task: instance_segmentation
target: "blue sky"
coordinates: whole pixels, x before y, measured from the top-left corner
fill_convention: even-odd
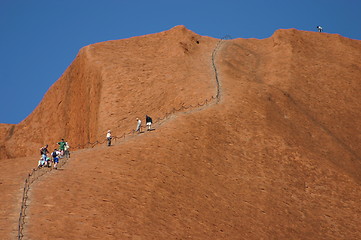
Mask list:
[[[40,102],[47,90],[61,75],[72,62],[80,49],[89,44],[110,40],[121,39],[165,31],[177,25],[184,25],[189,29],[201,35],[219,38],[229,34],[232,38],[256,38],[263,39],[271,36],[275,30],[293,28],[309,31],[316,31],[316,25],[322,25],[326,33],[337,33],[349,38],[361,40],[361,0],[321,0],[288,1],[272,0],[224,0],[220,1],[206,0],[187,0],[179,1],[163,0],[159,1],[104,0],[0,0],[0,80],[1,84],[0,99],[0,123],[18,123],[27,117]]]

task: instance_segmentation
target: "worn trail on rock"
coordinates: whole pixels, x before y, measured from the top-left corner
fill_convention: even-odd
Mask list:
[[[216,56],[224,41],[230,37],[226,36],[218,41],[212,53],[212,66],[216,83],[216,95],[211,97],[210,99],[206,99],[203,103],[199,103],[195,106],[192,105],[188,106],[183,106],[179,109],[173,109],[174,111],[165,114],[164,118],[159,118],[153,123],[158,123],[158,126],[164,123],[168,119],[173,116],[179,113],[187,114],[202,110],[206,107],[209,107],[220,102],[221,98],[221,87],[218,73],[215,61]],[[18,226],[18,240],[22,239],[24,236],[23,232],[24,228],[26,215],[26,211],[29,206],[27,202],[30,188],[31,184],[42,176],[52,171],[47,169],[33,169],[32,171],[25,180],[24,188],[23,189],[22,204],[20,210]],[[114,136],[114,140],[119,139],[123,139],[122,143],[115,144],[117,145],[125,142],[134,136],[135,138],[133,130],[129,134],[124,134],[120,137]],[[99,144],[103,144],[108,140],[104,140],[103,142],[96,141],[95,143],[89,143],[86,145],[91,145],[91,149],[92,148]],[[67,161],[63,160],[59,167],[61,167],[65,165]],[[188,111],[181,112],[182,109],[188,109],[190,108],[194,108]],[[87,149],[81,149],[76,152],[81,152]]]

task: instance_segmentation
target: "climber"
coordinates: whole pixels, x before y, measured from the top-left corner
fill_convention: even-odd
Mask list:
[[[64,140],[65,139],[60,139],[63,141],[59,142],[58,141],[59,149],[59,150],[61,154],[61,156],[63,156],[66,143]]]
[[[141,131],[141,120],[138,118],[136,118],[137,122],[137,126],[135,131],[140,133]]]
[[[47,155],[49,152],[47,148],[48,148],[48,145],[45,146],[40,149],[40,152],[44,163],[46,161]]]
[[[148,128],[147,131],[151,131],[152,119],[150,116],[146,115],[146,124]]]
[[[53,160],[54,164],[54,169],[57,169],[57,166],[59,162],[59,155],[62,153],[56,149],[54,149],[54,150],[51,155],[52,155]]]
[[[42,156],[38,162],[38,168],[40,168],[44,166],[45,164],[45,162]]]
[[[68,142],[65,142],[64,150],[64,154],[66,158],[70,158],[70,149],[69,151],[70,146],[69,146]]]
[[[111,132],[112,131],[108,130],[106,137],[108,143],[107,146],[111,146],[111,138],[112,140]]]

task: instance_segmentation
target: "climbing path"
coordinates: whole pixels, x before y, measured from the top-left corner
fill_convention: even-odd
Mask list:
[[[208,107],[215,104],[219,103],[221,99],[221,87],[218,73],[215,61],[217,54],[225,40],[231,39],[229,36],[225,36],[225,37],[219,40],[216,45],[212,53],[212,66],[214,73],[216,84],[216,92],[215,96],[212,96],[204,101],[195,105],[188,105],[190,106],[182,105],[179,109],[174,108],[169,112],[165,113],[164,117],[156,119],[153,123],[158,125],[162,124],[176,114],[179,113],[187,114],[204,109],[204,107]],[[25,180],[23,191],[22,202],[20,209],[18,225],[18,240],[22,239],[24,236],[23,232],[24,228],[26,215],[26,211],[29,206],[28,201],[28,194],[32,183],[37,180],[42,176],[52,171],[52,168],[36,168],[30,172]],[[116,145],[120,144],[131,138],[138,136],[139,135],[134,135],[134,131],[131,131],[120,136],[113,136],[112,138],[115,142]],[[87,150],[84,148],[92,148],[98,145],[103,145],[107,141],[106,139],[103,141],[96,141],[92,143],[91,142],[81,145],[73,146],[73,148],[78,149],[77,152]],[[58,168],[60,168],[66,164],[69,158],[63,158],[59,163]]]

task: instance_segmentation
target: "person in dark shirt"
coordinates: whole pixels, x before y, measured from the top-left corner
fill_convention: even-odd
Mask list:
[[[48,145],[45,146],[40,149],[40,151],[41,155],[44,162],[46,161],[47,155],[49,152],[47,148],[48,148]]]
[[[152,118],[150,116],[146,115],[146,124],[148,128],[147,131],[150,131],[151,129],[152,122]]]
[[[59,158],[60,152],[56,149],[55,148],[52,154],[51,154],[53,158],[54,165],[54,169],[57,169],[57,166],[59,162]]]

